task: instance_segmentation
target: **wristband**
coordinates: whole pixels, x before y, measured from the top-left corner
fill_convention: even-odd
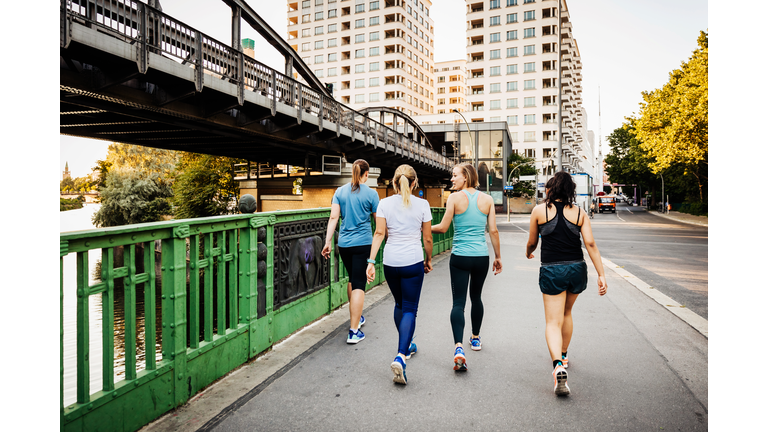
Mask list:
[[[369,259],[367,259],[367,262],[371,264],[375,264],[375,260]]]

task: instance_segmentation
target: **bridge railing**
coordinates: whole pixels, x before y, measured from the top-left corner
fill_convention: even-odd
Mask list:
[[[61,430],[111,429],[137,430],[166,412],[182,404],[206,386],[266,350],[285,337],[347,302],[347,278],[334,240],[334,252],[328,261],[321,257],[330,209],[317,209],[178,220],[65,233],[60,234],[61,370]],[[433,234],[435,255],[450,248],[453,234]],[[384,281],[382,265],[378,265],[373,286]],[[441,220],[446,209],[432,208],[433,220]],[[382,250],[376,260],[381,264]]]
[[[126,0],[62,0],[62,19],[105,29],[112,35],[137,45],[140,53],[151,52],[162,55],[195,69],[197,90],[202,90],[203,70],[241,87],[245,90],[259,93],[273,101],[272,109],[274,113],[277,101],[297,109],[298,119],[301,123],[302,112],[317,117],[321,129],[325,120],[350,130],[354,140],[356,133],[363,135],[366,144],[377,145],[369,138],[377,138],[382,130],[387,131],[386,139],[378,141],[387,151],[391,150],[408,158],[428,165],[449,169],[452,165],[450,159],[389,127],[374,120],[334,100],[296,80],[273,69],[229,46],[141,2]]]

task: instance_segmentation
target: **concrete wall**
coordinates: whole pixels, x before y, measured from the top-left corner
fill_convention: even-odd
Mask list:
[[[535,206],[536,205],[535,198],[514,197],[509,199],[510,213],[525,214],[530,214]]]

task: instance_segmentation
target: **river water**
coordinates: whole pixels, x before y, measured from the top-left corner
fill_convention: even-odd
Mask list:
[[[76,402],[76,340],[77,336],[76,323],[76,254],[72,253],[64,257],[63,268],[64,290],[64,378],[64,407]],[[102,370],[102,295],[92,295],[89,300],[90,378],[90,394],[100,391],[103,383]],[[125,373],[124,300],[122,285],[116,284],[114,294],[114,382],[124,379]],[[60,232],[96,229],[91,222],[92,215],[99,209],[100,204],[87,204],[81,209],[60,212]],[[143,369],[145,352],[144,341],[144,300],[143,283],[136,288],[137,338],[136,342],[137,358],[137,370]],[[93,250],[88,253],[90,285],[100,282],[100,277],[93,278],[102,255],[100,250]],[[160,304],[160,287],[159,279],[156,283],[156,322],[161,323]],[[161,360],[161,324],[157,324],[156,337],[156,359]]]

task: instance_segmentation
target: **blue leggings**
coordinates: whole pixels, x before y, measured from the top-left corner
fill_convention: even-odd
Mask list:
[[[424,270],[423,263],[419,262],[405,267],[399,267],[383,266],[384,274],[388,285],[395,300],[394,321],[399,333],[398,354],[408,355],[411,341],[414,333],[417,310],[424,277]]]

